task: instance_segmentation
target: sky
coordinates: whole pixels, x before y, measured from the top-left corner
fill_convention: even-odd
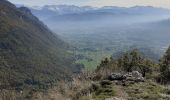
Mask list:
[[[117,6],[124,7],[141,6],[150,6],[166,8],[170,8],[170,0],[8,0],[11,2],[15,4],[21,4],[27,6],[35,6],[52,5],[60,5],[64,4],[69,5],[86,6],[102,7],[103,6]]]

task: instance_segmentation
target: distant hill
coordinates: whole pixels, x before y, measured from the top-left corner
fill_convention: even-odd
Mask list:
[[[35,85],[38,84],[47,84],[51,82],[57,81],[57,80],[69,78],[72,72],[76,72],[77,68],[73,65],[73,58],[71,54],[67,50],[69,49],[69,45],[61,40],[57,35],[52,33],[38,18],[33,15],[29,9],[24,7],[18,8],[12,4],[5,0],[0,0],[0,84],[2,85],[19,86],[25,84]]]

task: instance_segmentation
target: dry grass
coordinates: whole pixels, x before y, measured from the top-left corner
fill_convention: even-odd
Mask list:
[[[30,92],[23,90],[25,91],[18,92],[13,89],[7,90],[1,90],[0,93],[0,100],[80,100],[80,96],[81,98],[81,100],[91,100],[88,98],[91,98],[90,92],[92,84],[91,77],[90,79],[91,73],[88,73],[84,72],[80,74],[75,76],[74,77],[72,81],[62,81],[58,82],[58,84],[51,89],[50,89],[47,91],[30,91]]]
[[[71,82],[65,81],[60,81],[57,85],[57,86],[50,90],[49,91],[44,98],[40,96],[45,94],[41,94],[37,95],[40,97],[37,97],[42,99],[36,99],[39,100],[91,100],[92,98],[92,94],[90,93],[94,90],[92,90],[92,85],[93,81],[92,80],[98,81],[103,79],[107,76],[111,74],[112,71],[110,70],[101,70],[96,73],[82,72],[81,74],[77,75],[76,74]]]
[[[62,81],[57,84],[57,86],[53,87],[55,88],[49,90],[48,93],[44,94],[45,93],[38,93],[34,95],[34,99],[32,100],[90,100],[91,97],[90,92],[91,92],[90,90],[92,82],[90,79],[90,74],[88,73],[82,73],[82,74],[74,76],[73,81],[70,82],[66,81]]]
[[[120,86],[113,83],[104,87],[103,87],[100,85],[98,89],[94,91],[92,87],[92,83],[94,85],[95,82],[91,80],[94,76],[99,75],[103,76],[108,74],[111,72],[107,71],[106,72],[102,72],[94,74],[95,73],[85,73],[85,72],[79,75],[74,76],[73,81],[62,81],[58,83],[55,87],[45,92],[41,92],[37,91],[33,92],[31,96],[32,97],[31,99],[27,99],[23,98],[24,93],[18,92],[11,90],[4,90],[0,91],[0,100],[103,100],[108,97],[113,97],[126,98],[130,100],[135,100],[139,99],[144,100],[159,100],[160,97],[163,100],[169,100],[170,89],[168,88],[166,88],[158,84],[156,84],[156,82],[151,81],[147,81],[143,83],[138,83],[127,86]],[[100,81],[100,80],[96,80],[96,84],[102,81]]]
[[[0,100],[22,100],[23,98],[22,93],[14,91],[15,90],[8,90],[2,89],[4,90],[0,90]]]

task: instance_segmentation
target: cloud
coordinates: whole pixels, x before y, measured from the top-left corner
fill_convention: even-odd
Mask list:
[[[83,6],[87,5],[100,7],[103,6],[121,6],[126,7],[139,5],[144,6],[154,6],[159,7],[170,8],[170,0],[8,0],[11,1],[13,3],[18,4],[22,4],[31,6],[35,6],[36,4],[36,6],[51,5],[57,5],[61,4],[74,5]]]

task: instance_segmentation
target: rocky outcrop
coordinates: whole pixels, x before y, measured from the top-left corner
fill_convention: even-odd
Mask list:
[[[144,82],[144,77],[142,77],[142,74],[137,71],[133,71],[133,72],[126,74],[127,75],[123,76],[127,78],[124,80],[129,81],[140,82]]]
[[[122,73],[112,73],[109,77],[108,75],[108,80],[113,81],[121,81],[125,83],[125,82],[128,83],[142,82],[146,81],[145,80],[143,76],[142,78],[142,74],[137,71],[132,71],[134,72],[124,73],[126,74]]]
[[[117,73],[113,73],[107,78],[112,81],[115,80],[122,80],[126,78],[124,75],[125,74]]]

